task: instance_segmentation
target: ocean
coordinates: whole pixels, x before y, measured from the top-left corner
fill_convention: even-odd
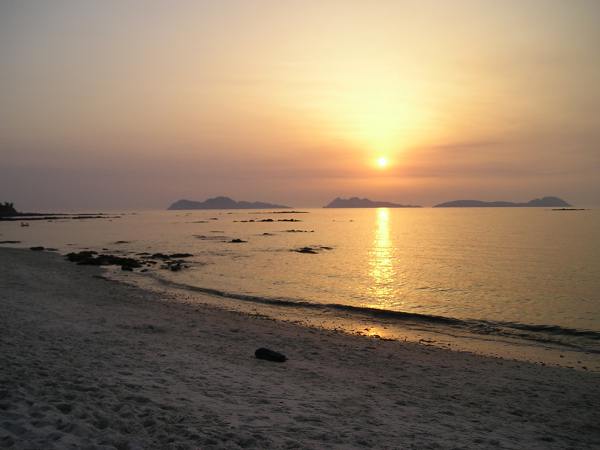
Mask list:
[[[56,248],[63,253],[85,249],[140,258],[140,253],[190,253],[181,271],[169,271],[160,260],[142,273],[110,272],[119,279],[152,288],[178,293],[193,301],[197,294],[206,294],[222,307],[389,339],[408,339],[470,351],[526,358],[560,364],[600,366],[600,210],[559,211],[543,208],[443,208],[379,209],[315,209],[266,211],[232,210],[119,212],[109,219],[31,221],[29,227],[21,227],[19,222],[0,222],[0,241],[19,240],[22,247],[41,246]]]

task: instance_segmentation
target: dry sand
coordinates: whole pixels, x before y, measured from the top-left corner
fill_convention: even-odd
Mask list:
[[[484,357],[414,344],[380,340],[306,328],[201,305],[191,306],[157,294],[102,279],[98,269],[70,264],[54,254],[8,249],[0,249],[0,448],[39,449],[68,448],[345,448],[467,448],[572,449],[600,448],[600,375],[578,371]],[[290,361],[280,364],[254,359],[254,350],[261,345],[284,352]]]

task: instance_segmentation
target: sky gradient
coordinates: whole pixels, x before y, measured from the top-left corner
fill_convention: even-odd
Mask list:
[[[334,197],[356,195],[381,200],[427,205],[460,198],[525,201],[543,195],[558,195],[577,205],[600,206],[600,1],[374,1],[132,1],[0,1],[0,201],[13,200],[20,209],[81,209],[162,208],[178,198],[200,199],[220,195],[301,206],[322,206]],[[380,156],[390,160],[384,170],[375,163]]]

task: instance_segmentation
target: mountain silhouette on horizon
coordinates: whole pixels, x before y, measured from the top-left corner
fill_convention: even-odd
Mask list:
[[[341,198],[336,198],[323,208],[377,208],[381,207],[394,208],[418,208],[421,206],[415,205],[408,205],[398,204],[390,202],[378,201],[373,201],[369,199],[365,198],[352,197],[347,199]]]
[[[502,201],[494,201],[490,202],[478,200],[458,200],[441,203],[434,206],[436,207],[568,207],[573,206],[560,198],[551,196],[547,196],[542,198],[537,198],[525,203]]]
[[[267,209],[289,209],[289,206],[260,202],[236,201],[228,197],[222,196],[217,196],[219,197],[210,198],[204,201],[195,201],[183,199],[176,201],[167,208],[169,210],[186,210],[209,209]]]

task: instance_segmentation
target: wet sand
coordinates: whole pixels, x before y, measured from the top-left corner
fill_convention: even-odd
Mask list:
[[[172,297],[105,280],[98,268],[73,265],[55,254],[0,248],[0,448],[115,448],[120,449],[163,448],[474,448],[583,449],[600,447],[600,375],[439,349],[413,343],[382,340],[299,326],[203,305],[189,305]],[[254,359],[254,349],[265,346],[283,352],[290,359],[282,364]]]

